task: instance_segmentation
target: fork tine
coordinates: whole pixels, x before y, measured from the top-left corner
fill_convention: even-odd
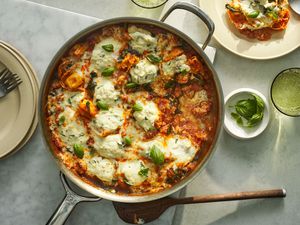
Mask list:
[[[23,82],[21,81],[14,83],[13,85],[6,89],[6,92],[7,94],[13,90],[20,84]]]

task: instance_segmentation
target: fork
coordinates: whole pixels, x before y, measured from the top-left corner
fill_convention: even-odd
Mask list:
[[[6,68],[0,72],[0,98],[4,97],[5,96],[14,89],[20,84],[22,83],[22,81],[18,76],[17,74],[14,74]]]

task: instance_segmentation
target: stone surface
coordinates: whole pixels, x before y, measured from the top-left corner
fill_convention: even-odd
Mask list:
[[[290,118],[282,115],[272,108],[273,114],[269,125],[265,132],[257,138],[247,141],[240,141],[233,138],[223,131],[214,156],[203,171],[187,188],[184,194],[187,196],[284,187],[288,190],[286,199],[255,200],[240,202],[215,203],[181,206],[177,208],[173,224],[178,225],[192,224],[215,225],[254,225],[292,225],[299,224],[300,218],[300,188],[300,180],[298,175],[300,167],[300,157],[299,144],[300,118]],[[80,13],[103,19],[120,16],[143,16],[158,19],[175,0],[170,0],[163,8],[146,11],[135,6],[128,0],[88,0],[84,1],[76,0],[33,0],[41,3],[75,12],[67,14],[63,11],[57,10],[55,16],[49,13],[49,9],[37,10],[20,1],[13,6],[6,0],[1,0],[0,17],[1,21],[0,28],[1,39],[20,49],[31,62],[41,78],[50,60],[61,45],[70,37],[80,29],[94,22],[94,18],[89,17],[85,20],[80,19],[76,13]],[[1,225],[16,224],[44,224],[62,198],[64,192],[58,178],[58,169],[49,154],[45,152],[38,130],[32,140],[19,152],[10,158],[0,161],[0,211]],[[291,67],[299,67],[300,49],[280,58],[266,61],[248,60],[232,54],[213,41],[211,44],[218,49],[215,62],[215,66],[223,87],[224,95],[240,87],[248,87],[256,89],[269,97],[269,91],[272,79],[282,70]],[[68,224],[116,224],[120,221],[112,210],[110,202],[104,201],[100,203],[83,203],[77,207],[69,219]],[[167,22],[182,30],[199,43],[205,39],[206,30],[201,22],[192,14],[181,12],[176,12],[169,17]],[[55,31],[44,28],[53,24],[57,25]],[[160,220],[154,223],[167,224]],[[196,4],[197,0],[188,0]],[[34,25],[29,28],[28,24]]]

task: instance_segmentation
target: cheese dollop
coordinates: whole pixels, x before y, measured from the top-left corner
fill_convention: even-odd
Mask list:
[[[162,64],[162,68],[165,75],[173,75],[176,73],[185,72],[183,71],[188,72],[190,71],[190,67],[186,64],[187,59],[186,55],[182,54],[184,55],[179,56],[174,59],[169,61]]]
[[[114,67],[118,56],[119,55],[119,51],[122,45],[120,42],[111,37],[109,37],[96,44],[93,50],[91,60],[90,71],[97,70],[101,72],[106,68],[110,67]],[[103,47],[103,46],[108,44],[112,44],[113,46],[113,50],[112,52],[106,51]]]
[[[97,129],[100,130],[98,129],[109,131],[114,131],[121,127],[124,121],[124,118],[123,111],[121,108],[117,107],[111,107],[113,108],[109,108],[109,110],[105,111],[106,110],[101,110],[95,117],[92,121],[92,125]]]
[[[145,30],[141,28],[137,28],[136,26],[130,26],[128,29],[129,35],[132,39],[129,44],[132,48],[142,54],[145,51],[153,52],[155,50],[157,43],[157,39],[156,37],[152,37],[150,32]]]
[[[119,91],[115,89],[113,82],[111,79],[103,78],[99,78],[97,79],[96,80],[96,85],[94,95],[94,102],[101,101],[105,102],[107,104],[112,105],[116,103],[120,94],[120,92]]]
[[[156,104],[154,102],[150,101],[145,102],[145,103],[139,100],[135,102],[143,107],[141,111],[135,111],[133,114],[134,117],[139,125],[140,126],[145,130],[148,131],[154,129],[154,125],[155,121],[159,118],[159,111]]]
[[[75,111],[70,108],[71,107],[66,107],[64,111],[63,112],[59,114],[58,118],[60,118],[64,117],[64,123],[59,125],[58,128],[58,132],[60,137],[63,142],[68,148],[71,152],[74,149],[69,147],[75,144],[79,144],[85,146],[86,146],[86,142],[88,139],[88,137],[86,133],[86,130],[82,122],[79,121],[75,116]]]
[[[152,82],[157,75],[158,67],[155,65],[151,63],[146,59],[143,59],[133,67],[130,71],[130,73],[132,81],[138,84],[143,84]]]
[[[114,164],[111,160],[100,158],[102,157],[93,157],[87,161],[87,171],[91,174],[97,176],[100,180],[111,183],[114,177],[115,172],[116,170]]]
[[[191,161],[194,157],[197,151],[190,141],[191,140],[180,138],[182,137],[171,137],[167,142],[167,148],[170,153],[171,153],[171,157],[175,159],[175,163],[181,163],[185,164]]]
[[[139,173],[140,171],[143,167],[143,162],[140,160],[130,160],[123,162],[119,162],[118,173],[120,174],[124,174],[124,175],[126,179],[126,183],[130,184],[131,185],[138,185],[145,181],[147,178],[147,176],[140,175]]]
[[[107,158],[124,158],[125,156],[125,150],[123,149],[123,145],[122,138],[120,134],[116,134],[114,135],[110,135],[104,138],[96,137],[94,139],[95,142],[93,146],[99,154],[100,155]]]

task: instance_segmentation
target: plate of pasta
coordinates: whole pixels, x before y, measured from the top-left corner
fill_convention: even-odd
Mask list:
[[[300,23],[300,16],[296,14],[290,9],[288,0],[212,0],[210,1],[200,0],[200,6],[212,19],[217,27],[213,37],[222,45],[230,51],[236,54],[246,58],[264,60],[280,57],[289,53],[296,49],[300,46],[300,33],[297,29]]]

